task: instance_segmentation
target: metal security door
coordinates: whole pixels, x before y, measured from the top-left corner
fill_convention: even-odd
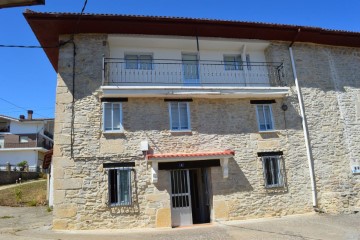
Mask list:
[[[190,187],[189,174],[189,170],[170,170],[171,180],[171,202],[172,206],[171,211],[172,225],[173,227],[184,226],[192,225],[193,223],[192,217],[191,200]]]

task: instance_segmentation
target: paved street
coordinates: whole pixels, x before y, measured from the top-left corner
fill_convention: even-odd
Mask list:
[[[192,227],[173,229],[147,229],[125,230],[61,231],[51,231],[51,213],[47,212],[45,207],[26,207],[22,208],[0,207],[0,239],[16,239],[33,240],[46,239],[63,240],[74,239],[78,240],[117,239],[176,240],[174,239],[187,240],[199,239],[204,240],[251,239],[255,240],[264,239],[303,239],[318,240],[339,239],[360,240],[360,213],[356,214],[331,216],[327,215],[310,214],[289,216],[280,218],[272,218],[242,221],[222,222],[217,222],[213,224]]]

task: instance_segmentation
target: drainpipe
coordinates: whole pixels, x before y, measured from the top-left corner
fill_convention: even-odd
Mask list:
[[[305,112],[303,99],[297,76],[295,63],[293,55],[292,46],[295,41],[299,35],[300,33],[300,29],[298,29],[298,32],[295,38],[289,47],[289,51],[291,60],[292,68],[297,92],[298,100],[300,108],[300,112],[302,119],[302,123],[304,134],[305,143],[309,169],[311,184],[312,197],[313,207],[315,211],[318,211],[316,184],[315,181],[315,175],[313,163],[313,159],[312,152],[310,144],[309,134],[306,117]]]

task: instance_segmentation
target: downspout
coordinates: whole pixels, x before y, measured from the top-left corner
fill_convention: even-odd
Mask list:
[[[295,86],[297,91],[298,100],[300,108],[300,112],[302,120],[302,123],[304,134],[305,143],[310,175],[311,185],[312,197],[313,207],[315,211],[318,211],[317,195],[315,179],[314,165],[313,162],[312,150],[310,144],[309,132],[306,118],[303,99],[301,91],[298,80],[295,63],[293,55],[292,46],[300,34],[300,28],[299,28],[296,36],[292,42],[289,46],[289,50],[292,67],[295,82]]]

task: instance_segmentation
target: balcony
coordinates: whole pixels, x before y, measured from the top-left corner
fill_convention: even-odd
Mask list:
[[[48,150],[53,148],[53,140],[41,134],[36,134],[36,139],[34,140],[29,139],[29,141],[27,142],[9,142],[5,141],[4,145],[4,149],[11,148],[43,148]]]
[[[284,67],[282,63],[256,62],[247,63],[237,62],[205,61],[192,61],[170,60],[152,59],[133,61],[122,59],[108,58],[104,58],[103,67],[103,77],[102,88],[105,96],[168,96],[169,94],[180,95],[191,95],[214,96],[218,95],[239,96],[245,97],[249,95],[285,95],[288,91],[288,87],[286,87]]]

